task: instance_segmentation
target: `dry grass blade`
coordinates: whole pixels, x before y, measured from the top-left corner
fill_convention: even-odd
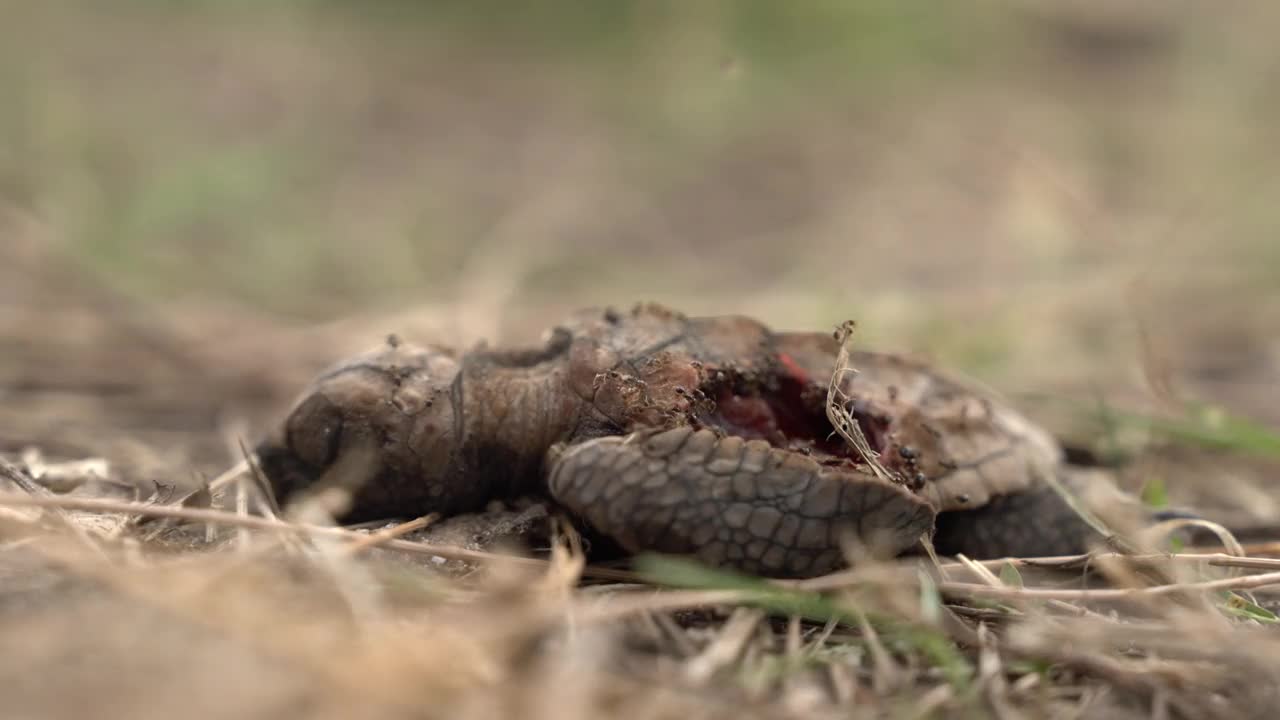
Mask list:
[[[264,506],[263,513],[270,517],[279,517],[282,513],[282,509],[265,474],[262,470],[256,453],[251,451],[241,436],[236,437],[241,460],[235,466],[247,468],[249,477],[253,479],[255,491]],[[240,478],[244,477],[242,472]]]
[[[993,587],[1002,587],[1006,585],[986,566],[972,560],[962,554],[957,556],[957,560],[968,569],[980,578],[984,583]]]
[[[1116,546],[1117,550],[1125,550],[1127,555],[1135,550],[1124,546],[1124,541],[1094,513],[1070,490],[1066,487],[1062,481],[1052,469],[1047,469],[1041,473],[1043,479],[1053,490],[1070,508],[1081,519],[1106,540],[1107,544]]]
[[[39,485],[56,492],[64,492],[72,490],[89,480],[106,480],[111,476],[110,464],[105,458],[92,458],[52,463],[46,461],[42,452],[36,447],[27,447],[21,454],[21,466],[32,479],[37,480]]]
[[[858,372],[850,366],[849,345],[856,325],[851,321],[846,321],[839,326],[835,332],[835,338],[840,345],[833,373],[829,383],[826,405],[827,418],[835,430],[864,460],[876,476],[883,480],[893,482],[893,475],[879,462],[879,454],[873,450],[860,425],[849,409],[851,400],[842,387],[845,376]]]
[[[211,493],[219,491],[229,484],[237,479],[241,475],[251,470],[250,462],[247,456],[230,467],[208,483],[208,489]]]
[[[52,492],[32,480],[23,469],[9,462],[3,458],[0,458],[0,481],[6,481],[18,489],[35,497],[42,497],[53,496]],[[39,508],[32,508],[24,511],[12,508],[5,508],[2,517],[10,517],[24,523],[29,522],[33,523],[39,521],[43,510]]]
[[[88,548],[103,561],[109,564],[111,560],[91,535],[88,529],[69,515],[67,507],[44,503],[60,499],[50,491],[30,478],[25,471],[0,457],[0,477],[11,482],[26,493],[26,496],[18,495],[12,497],[28,500],[29,507],[51,507],[58,521],[72,533],[84,547]]]
[[[1280,569],[1280,559],[1224,556],[1220,557],[1211,557],[1205,561],[1212,566],[1255,569],[1270,569],[1275,570]]]
[[[75,476],[88,462],[0,481],[0,670],[4,717],[528,719],[787,718],[1265,718],[1280,707],[1278,544],[1241,547],[1236,539],[1280,537],[1277,269],[1274,117],[1276,3],[1225,12],[1207,3],[1004,2],[900,12],[901,3],[671,3],[642,13],[586,12],[547,2],[537,20],[468,3],[399,3],[371,12],[352,3],[98,3],[77,1],[38,4],[0,32],[0,348],[0,451],[39,446],[53,458],[108,458],[114,482],[187,489],[186,477],[218,477],[186,498],[139,498]],[[742,398],[769,420],[715,410],[713,424],[812,441],[813,419],[877,482],[903,482],[896,446],[920,430],[949,434],[971,420],[964,406],[945,423],[894,422],[899,410],[930,411],[951,379],[920,385],[889,372],[890,434],[883,438],[864,348],[923,355],[996,384],[1100,401],[1106,438],[1055,410],[1025,417],[1102,463],[1129,489],[1158,474],[1170,497],[1150,507],[1188,507],[1241,532],[1182,522],[1221,546],[1169,555],[1169,537],[1143,536],[1065,474],[1062,482],[1127,543],[1073,558],[941,559],[932,552],[876,563],[836,537],[855,569],[802,583],[708,576],[698,585],[621,572],[590,567],[572,527],[557,523],[549,551],[528,557],[492,551],[507,533],[431,532],[465,547],[412,542],[426,521],[339,528],[344,503],[382,472],[345,448],[363,424],[346,413],[301,454],[339,459],[327,491],[282,513],[244,443],[328,362],[392,333],[458,347],[524,341],[574,308],[644,296],[696,313],[730,311],[787,331],[834,324],[839,306],[857,302],[859,318],[820,343],[762,348],[734,322],[712,337],[604,312],[605,341],[535,368],[461,363],[449,396],[456,431],[534,444],[591,378],[575,370],[623,362],[663,386],[692,381],[656,354],[705,349],[721,365],[786,349],[803,369],[838,361],[817,401],[788,381]],[[386,441],[431,442],[449,423],[437,411],[374,441],[373,451],[404,470],[417,452],[387,453]],[[392,377],[394,406],[417,406],[427,388]],[[990,486],[1012,462],[992,456],[976,472]],[[615,415],[604,401],[585,404],[584,423]],[[593,529],[594,552],[623,554]],[[502,469],[509,459],[487,451],[477,464]],[[539,382],[486,382],[531,370]],[[599,325],[594,309],[570,327]],[[657,528],[661,516],[627,518]]]
[[[155,505],[93,498],[57,497],[34,498],[9,493],[0,495],[0,506],[24,506],[51,507],[95,512],[122,513],[221,524],[229,526],[283,532],[296,535],[330,537],[352,540],[365,539],[367,535],[338,527],[297,523],[254,516],[242,516],[218,510]],[[450,546],[433,545],[392,539],[381,542],[383,547],[411,553],[473,562],[515,565],[543,571],[549,564],[544,560]],[[584,575],[607,580],[634,581],[638,577],[633,573],[606,568],[588,567],[583,570]]]
[[[877,693],[888,693],[902,682],[904,678],[904,672],[893,659],[881,641],[880,637],[863,612],[855,609],[858,626],[862,634],[865,643],[869,650],[873,664],[873,686]]]
[[[1198,527],[1208,530],[1218,537],[1230,555],[1242,557],[1247,554],[1244,547],[1230,530],[1220,524],[1197,518],[1180,518],[1157,523],[1144,531],[1139,538],[1144,545],[1155,545],[1155,538],[1165,538],[1182,529],[1190,527]]]
[[[11,482],[20,489],[34,497],[50,497],[54,495],[51,491],[35,482],[25,471],[7,460],[0,458],[0,477]]]
[[[355,556],[347,551],[349,546],[332,537],[318,537],[312,539],[312,550],[309,554],[331,579],[334,586],[344,599],[354,619],[363,623],[385,620],[385,607],[384,588],[375,578],[370,567],[356,561]]]
[[[718,672],[732,664],[739,658],[764,618],[764,612],[751,608],[738,608],[733,611],[728,621],[710,644],[698,655],[688,661],[685,666],[686,677],[696,685],[705,684]]]
[[[937,712],[953,700],[955,694],[953,688],[948,685],[939,685],[922,694],[915,704],[909,717],[915,720],[922,720],[935,717]]]
[[[237,480],[235,487],[235,511],[238,516],[246,518],[249,514],[249,495],[246,481],[243,476]],[[241,525],[236,527],[236,536],[237,546],[242,552],[250,550],[252,542],[252,536],[248,527]]]
[[[991,598],[1022,600],[1113,601],[1183,593],[1253,589],[1280,584],[1280,571],[1256,575],[1199,582],[1166,584],[1148,587],[1088,589],[1080,590],[1033,588],[1003,588],[979,584],[950,582],[939,584],[939,590],[954,597]]]
[[[1021,716],[1012,709],[1008,699],[1008,686],[1005,669],[994,637],[986,624],[980,624],[977,631],[978,643],[978,686],[983,692],[986,700],[994,716],[1000,720],[1012,720]]]
[[[648,613],[662,613],[727,605],[743,602],[746,598],[744,593],[734,590],[697,590],[657,591],[648,590],[641,592],[613,592],[604,597],[592,597],[582,593],[577,593],[571,613],[576,622],[607,623],[631,616]]]
[[[389,541],[427,527],[439,519],[439,513],[432,513],[370,534],[347,545],[342,551],[348,555],[355,555],[366,551],[384,544]]]

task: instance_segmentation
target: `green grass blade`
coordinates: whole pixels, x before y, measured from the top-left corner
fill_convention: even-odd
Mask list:
[[[773,613],[799,616],[815,622],[834,621],[856,625],[858,613],[839,601],[818,593],[779,586],[762,578],[710,567],[682,558],[649,554],[636,557],[634,568],[646,579],[657,584],[689,589],[741,591],[744,595],[744,602]],[[957,691],[966,689],[973,674],[973,668],[948,637],[939,630],[869,613],[862,613],[887,640],[918,651],[939,667]]]

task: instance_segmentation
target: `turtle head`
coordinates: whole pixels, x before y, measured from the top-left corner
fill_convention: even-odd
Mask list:
[[[452,352],[438,348],[415,346],[392,337],[382,347],[343,362],[323,373],[305,390],[269,438],[257,447],[258,460],[278,501],[284,506],[306,497],[324,497],[324,506],[332,515],[353,521],[451,511],[468,502],[466,485],[455,481],[461,475],[457,424],[459,417],[453,391],[460,364]]]

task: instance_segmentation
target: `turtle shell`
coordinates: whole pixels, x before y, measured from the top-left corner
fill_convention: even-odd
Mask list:
[[[642,305],[628,313],[594,309],[578,313],[549,333],[542,347],[456,352],[397,343],[350,361],[319,377],[287,417],[276,437],[259,448],[263,468],[280,497],[336,483],[354,491],[347,519],[475,511],[491,499],[546,490],[630,549],[694,549],[706,558],[763,571],[803,574],[834,565],[850,518],[862,543],[901,552],[936,519],[953,518],[954,537],[970,538],[974,522],[993,532],[996,524],[975,512],[1030,493],[1041,499],[1022,505],[1076,522],[1044,489],[1042,478],[1060,467],[1063,454],[1055,440],[988,390],[903,356],[865,352],[850,354],[851,371],[837,378],[848,408],[889,474],[881,473],[831,431],[826,393],[839,357],[840,344],[828,333],[776,333],[756,320],[740,316],[690,317],[658,306]],[[999,512],[996,519],[1020,528],[1040,522],[1024,512]],[[1003,553],[1019,548],[1002,534],[982,550]],[[776,530],[771,524],[773,508],[782,510]]]
[[[848,357],[852,371],[840,380],[845,393],[855,401],[854,415],[862,419],[863,425],[878,428],[886,463],[898,467],[910,466],[923,482],[919,492],[941,512],[977,509],[999,497],[1026,491],[1043,483],[1043,478],[1061,464],[1063,451],[1053,437],[1011,407],[993,391],[919,361],[892,354],[856,351]],[[833,337],[808,333],[780,333],[777,344],[783,358],[816,377],[831,377],[838,347]]]

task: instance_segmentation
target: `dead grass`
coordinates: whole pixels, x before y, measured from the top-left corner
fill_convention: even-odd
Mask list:
[[[3,518],[0,569],[7,579],[0,600],[7,698],[13,712],[63,718],[89,711],[157,718],[178,711],[192,717],[338,717],[354,713],[396,717],[593,716],[606,713],[637,717],[817,716],[894,717],[964,716],[1261,717],[1274,700],[1279,639],[1271,627],[1279,621],[1250,592],[1280,585],[1279,560],[1191,553],[932,564],[925,560],[866,566],[803,582],[769,582],[654,557],[640,564],[640,576],[595,570],[564,540],[539,559],[451,549],[337,528],[305,526],[230,512],[51,495],[11,464],[4,476],[33,490],[10,489],[0,497],[0,509],[41,508],[61,513]],[[463,578],[406,561],[407,553],[456,557],[476,568]],[[69,533],[66,512],[116,514],[127,533],[86,524]],[[148,518],[197,523],[163,539],[144,540]],[[247,542],[238,542],[233,527],[252,530]],[[199,522],[217,527],[207,540]],[[302,542],[280,544],[282,531]]]
[[[1274,6],[1247,2],[1229,12],[1177,3],[1142,3],[1125,12],[1015,0],[949,16],[894,14],[891,3],[866,3],[857,19],[738,13],[731,2],[651,11],[620,36],[612,19],[535,25],[460,13],[436,22],[286,2],[270,13],[195,3],[178,10],[140,1],[108,12],[91,3],[12,4],[0,31],[0,419],[0,561],[0,694],[9,717],[797,717],[1270,718],[1276,703],[1280,501],[1276,498],[1280,301],[1277,282]],[[551,547],[516,555],[420,542],[413,527],[353,530],[280,518],[230,466],[317,369],[394,333],[451,344],[529,340],[572,306],[654,299],[694,313],[746,312],[781,328],[825,330],[851,316],[860,323],[856,343],[923,354],[982,377],[1076,445],[1111,463],[1122,485],[1161,505],[1192,507],[1238,536],[1244,547],[1200,531],[1176,554],[1166,543],[1078,558],[875,565],[801,583],[768,583],[659,560],[632,570],[587,565],[563,527]]]
[[[179,493],[167,475],[183,464],[97,461],[26,453],[25,460],[0,466],[9,485],[0,496],[0,637],[4,637],[0,676],[16,713],[67,718],[92,712],[133,717],[344,717],[374,713],[388,717],[734,717],[1260,717],[1273,706],[1280,646],[1274,632],[1280,569],[1275,545],[1188,548],[1178,553],[1098,554],[1089,557],[934,564],[920,560],[874,565],[799,583],[765,582],[653,557],[631,570],[587,565],[569,533],[532,556],[436,545],[404,537],[413,527],[359,531],[282,519],[242,481],[247,462]],[[1201,453],[1221,473],[1249,454],[1267,462],[1271,439],[1261,426],[1195,413],[1126,418],[1144,432],[1137,457],[1161,455],[1172,441],[1181,453]],[[243,445],[214,430],[209,438],[224,458],[241,456]],[[291,348],[303,366],[329,349],[301,343]],[[116,486],[155,488],[151,496],[101,497]],[[231,392],[252,394],[229,373],[206,376]],[[1215,483],[1211,475],[1173,475],[1170,487]],[[112,438],[111,416],[99,418],[98,440]],[[209,490],[227,498],[226,511],[209,507]],[[60,489],[50,493],[28,470]],[[163,323],[150,336],[165,338]]]
[[[532,555],[435,545],[404,537],[435,521],[427,517],[393,528],[350,530],[315,521],[286,521],[245,482],[253,463],[239,462],[192,494],[154,492],[149,498],[100,497],[104,490],[125,485],[116,467],[102,460],[61,462],[30,453],[0,467],[0,574],[0,637],[5,637],[1,670],[15,710],[45,717],[79,716],[89,712],[135,716],[341,717],[372,713],[389,717],[621,716],[630,717],[1261,717],[1274,703],[1280,642],[1274,634],[1280,566],[1275,545],[1242,546],[1224,534],[1224,547],[1155,552],[1181,520],[1134,540],[1141,554],[1100,551],[1081,557],[935,563],[924,559],[865,565],[831,576],[796,582],[769,581],[717,571],[668,558],[641,558],[633,570],[588,565],[572,531],[560,525],[549,548]],[[1268,454],[1265,430],[1252,424],[1217,423],[1207,439],[1196,433],[1205,418],[1194,415],[1160,421],[1169,438],[1203,440],[1217,452]],[[239,443],[223,443],[232,454],[244,453]]]

